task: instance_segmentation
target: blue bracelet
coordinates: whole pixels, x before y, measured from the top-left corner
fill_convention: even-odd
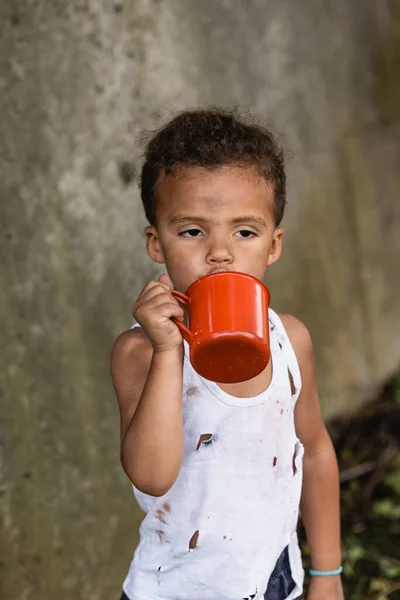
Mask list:
[[[343,569],[342,565],[339,568],[331,571],[320,571],[312,569],[309,570],[309,574],[312,576],[326,576],[342,574]]]

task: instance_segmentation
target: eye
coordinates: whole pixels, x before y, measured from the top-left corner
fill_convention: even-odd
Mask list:
[[[247,230],[240,230],[234,233],[235,236],[245,238],[255,237],[256,235],[253,231]]]
[[[196,228],[193,228],[186,230],[179,233],[179,236],[184,237],[199,237],[204,234],[202,234],[201,230],[200,230]]]

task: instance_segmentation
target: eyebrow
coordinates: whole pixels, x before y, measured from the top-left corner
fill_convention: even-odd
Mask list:
[[[266,223],[264,219],[262,217],[252,216],[243,216],[245,217],[241,217],[233,219],[230,221],[234,224],[248,223],[252,223],[260,225],[264,227],[266,227]]]
[[[266,223],[264,219],[260,217],[256,216],[244,216],[242,217],[238,217],[230,220],[231,223],[235,225],[244,223],[251,224],[251,223],[266,227]],[[170,220],[170,224],[179,224],[187,222],[198,222],[205,223],[209,221],[207,218],[194,215],[180,216],[179,215],[174,217]]]

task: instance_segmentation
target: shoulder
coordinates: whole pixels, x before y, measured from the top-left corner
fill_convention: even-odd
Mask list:
[[[306,449],[306,456],[311,456],[320,451],[322,443],[326,449],[326,431],[323,420],[315,378],[315,361],[311,336],[306,326],[298,319],[291,315],[285,314],[280,314],[279,316],[295,353],[301,375],[302,387],[295,406],[295,428],[297,436],[302,442]]]
[[[120,334],[115,341],[112,348],[110,357],[112,374],[119,370],[119,367],[128,364],[139,369],[144,368],[148,369],[151,361],[153,352],[151,342],[141,327],[127,330]]]
[[[113,345],[112,354],[134,354],[139,353],[137,354],[152,352],[152,346],[148,337],[141,327],[136,327],[125,331],[118,336]]]
[[[111,378],[120,408],[121,418],[121,436],[123,436],[130,421],[135,411],[145,384],[150,367],[153,352],[151,344],[145,333],[139,328],[135,328],[124,332],[119,335],[114,344],[111,351],[110,364]]]
[[[114,343],[111,351],[110,364],[111,378],[119,405],[121,417],[121,439],[122,439],[133,416],[136,409],[145,384],[150,367],[153,352],[151,344],[143,330],[139,328],[134,328],[120,334]]]
[[[285,313],[279,313],[278,315],[290,341],[301,369],[303,367],[308,363],[312,363],[314,359],[313,346],[311,336],[307,328],[304,323],[292,315]]]

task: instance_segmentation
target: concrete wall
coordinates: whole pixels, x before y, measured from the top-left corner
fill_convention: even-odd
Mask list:
[[[289,200],[285,254],[268,278],[275,308],[292,312],[304,320],[314,336],[319,368],[318,383],[327,415],[359,405],[398,366],[400,357],[399,314],[399,224],[400,10],[396,1],[331,2],[284,0],[217,0],[114,0],[27,1],[5,0],[0,4],[0,403],[0,599],[5,600],[107,600],[117,597],[135,545],[138,518],[128,483],[118,464],[118,413],[108,376],[108,353],[116,334],[130,325],[130,306],[143,284],[157,272],[144,255],[142,230],[145,224],[136,187],[141,130],[157,125],[179,109],[206,104],[246,105],[284,134],[294,154],[289,164]]]

